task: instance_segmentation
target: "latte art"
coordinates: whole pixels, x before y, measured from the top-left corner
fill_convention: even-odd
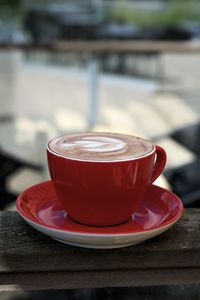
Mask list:
[[[75,134],[56,138],[52,140],[49,144],[49,149],[58,154],[69,158],[81,160],[92,161],[112,161],[125,160],[137,157],[143,156],[153,151],[154,146],[149,142],[141,138],[122,134],[110,133],[85,133],[81,134]]]
[[[82,140],[78,140],[73,143],[68,143],[66,142],[61,144],[60,146],[66,149],[68,148],[74,149],[78,148],[80,150],[91,152],[102,152],[100,153],[118,151],[122,150],[126,148],[126,144],[123,142],[117,139],[107,137],[103,137],[95,136],[93,137],[83,137]]]

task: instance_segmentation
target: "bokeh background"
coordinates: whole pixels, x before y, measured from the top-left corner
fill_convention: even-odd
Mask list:
[[[120,132],[144,137],[166,148],[168,160],[164,173],[155,183],[169,189],[181,197],[185,207],[200,207],[200,201],[200,83],[200,0],[62,0],[57,1],[45,0],[0,0],[0,210],[15,210],[15,201],[18,194],[31,185],[49,179],[45,148],[48,140],[57,135],[74,132],[95,131]],[[117,298],[116,292],[109,290],[99,292],[69,293],[57,299],[79,299],[74,297],[81,297],[85,299],[104,297]],[[140,295],[145,295],[146,299],[153,299],[152,289],[148,295],[143,289],[127,289],[123,299],[139,299]],[[177,291],[183,300],[186,289],[192,299],[198,299],[199,289],[180,287]],[[157,290],[158,295],[162,294],[163,299],[174,299],[174,289]],[[26,295],[24,299],[43,299],[44,294]],[[53,293],[52,299],[56,297]]]

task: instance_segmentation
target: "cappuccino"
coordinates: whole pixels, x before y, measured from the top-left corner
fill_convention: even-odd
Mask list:
[[[91,133],[83,133],[67,135],[60,137],[55,138],[49,142],[49,149],[55,153],[64,157],[84,161],[120,161],[132,159],[142,157],[149,154],[154,150],[154,146],[148,141],[142,138],[123,134],[111,133],[102,133],[95,132]]]

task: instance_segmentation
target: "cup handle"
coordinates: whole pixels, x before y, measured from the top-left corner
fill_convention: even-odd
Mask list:
[[[159,177],[163,170],[165,166],[167,158],[165,150],[161,147],[156,145],[156,151],[155,149],[156,157],[155,163],[152,175],[151,182],[152,183]]]

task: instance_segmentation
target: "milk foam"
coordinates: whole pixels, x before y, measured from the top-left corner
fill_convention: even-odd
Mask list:
[[[110,133],[84,133],[82,134],[75,134],[61,137],[53,139],[49,144],[49,148],[54,152],[60,155],[70,158],[82,160],[97,161],[110,161],[125,160],[137,157],[143,156],[149,153],[153,150],[153,145],[149,142],[141,138],[136,137],[122,134]]]

